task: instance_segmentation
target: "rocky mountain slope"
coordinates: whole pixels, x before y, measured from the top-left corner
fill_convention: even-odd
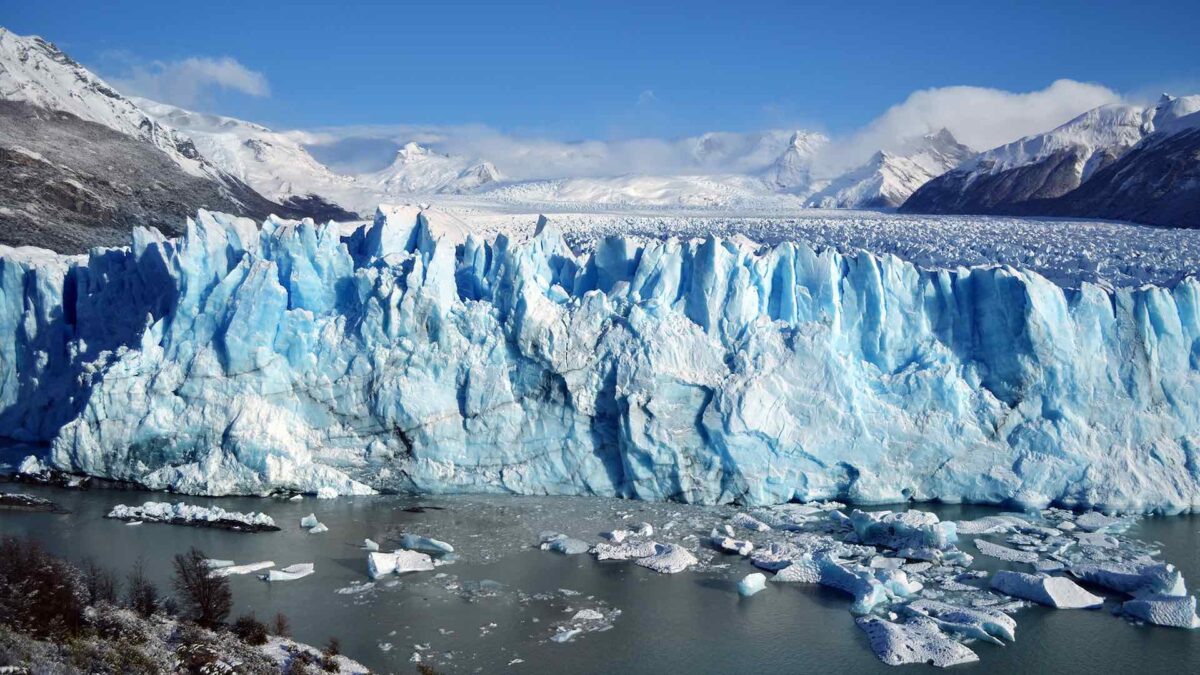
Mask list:
[[[1195,195],[1194,179],[1200,159],[1191,151],[1195,139],[1189,140],[1197,123],[1191,119],[1200,108],[1200,96],[1175,98],[1166,95],[1155,106],[1111,105],[1094,109],[1053,130],[990,150],[922,186],[902,205],[901,211],[917,213],[965,213],[1031,215],[1066,215],[1132,219],[1153,224],[1197,227],[1200,221],[1186,217],[1189,194]]]
[[[183,217],[199,208],[212,208],[261,219],[272,213],[289,218],[347,213],[339,209],[331,211],[328,204],[300,199],[282,205],[265,198],[244,182],[208,160],[189,137],[163,124],[41,37],[20,37],[0,27],[0,162],[5,170],[0,173],[0,242],[11,245],[37,245],[65,252],[80,252],[91,246],[128,244],[130,229],[137,225],[158,226],[166,232],[179,233]]]

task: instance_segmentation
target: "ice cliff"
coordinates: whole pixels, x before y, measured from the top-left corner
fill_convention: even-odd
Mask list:
[[[0,257],[0,432],[12,439],[50,442],[49,461],[60,469],[205,495],[333,488],[344,495],[389,489],[602,495],[755,504],[834,498],[866,503],[908,499],[1074,505],[1138,511],[1180,511],[1200,507],[1200,281],[1190,278],[1172,287],[1062,289],[1034,273],[1003,267],[924,271],[893,256],[845,255],[792,242],[761,248],[742,240],[602,240],[592,250],[574,253],[545,221],[528,243],[479,239],[416,207],[384,207],[373,222],[343,237],[337,226],[270,220],[263,224],[202,211],[179,241],[138,229],[130,247],[66,259],[9,249]]]

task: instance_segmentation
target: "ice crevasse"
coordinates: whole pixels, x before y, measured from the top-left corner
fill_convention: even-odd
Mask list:
[[[271,219],[262,223],[201,211],[178,241],[138,229],[130,246],[71,258],[8,249],[0,257],[0,432],[12,439],[49,443],[48,462],[59,469],[198,494],[260,494],[278,490],[363,494],[378,490],[614,495],[633,498],[757,504],[832,498],[870,504],[908,499],[1087,506],[1116,510],[1176,512],[1200,506],[1200,282],[1191,277],[1171,287],[1063,289],[1032,272],[1003,267],[925,271],[895,257],[819,250],[798,242],[761,247],[744,240],[607,239],[578,252],[544,219],[530,240],[479,239],[446,215],[413,207],[381,207],[374,221],[348,233],[329,225]]]

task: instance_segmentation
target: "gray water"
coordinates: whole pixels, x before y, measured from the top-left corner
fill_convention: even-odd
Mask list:
[[[586,498],[457,497],[378,497],[291,501],[247,498],[206,499],[149,493],[6,486],[5,491],[31,492],[57,501],[69,514],[0,512],[0,534],[30,535],[43,541],[52,552],[77,560],[89,556],[123,575],[140,557],[159,585],[168,589],[171,556],[195,545],[211,556],[245,563],[271,559],[280,566],[313,561],[317,574],[298,581],[269,584],[250,576],[232,577],[236,614],[252,611],[268,621],[277,611],[288,615],[295,638],[320,646],[336,635],[346,654],[380,672],[413,673],[415,651],[440,672],[587,673],[897,673],[876,659],[848,611],[848,596],[819,586],[772,584],[752,598],[739,598],[735,582],[754,569],[740,557],[717,554],[701,570],[663,576],[626,562],[596,562],[590,555],[566,556],[535,550],[538,531],[549,528],[596,542],[599,531],[642,519],[653,523],[666,541],[676,539],[728,514],[728,510]],[[1034,607],[1018,612],[1017,642],[1005,647],[973,643],[981,662],[952,669],[972,673],[1056,672],[1196,673],[1200,668],[1200,632],[1135,625],[1105,610],[1056,610]],[[252,534],[149,523],[136,527],[102,517],[115,503],[138,504],[151,499],[218,505],[229,510],[267,512],[283,528],[281,532]],[[338,593],[337,589],[361,589],[368,580],[362,540],[368,536],[384,544],[400,530],[429,534],[453,543],[462,559],[431,572],[404,575],[391,588],[380,584],[359,593]],[[1200,581],[1200,516],[1143,518],[1128,535],[1162,544],[1162,558],[1177,565],[1193,586]],[[581,608],[620,609],[610,631],[586,633],[563,645],[549,640],[555,625]],[[946,519],[974,518],[999,511],[988,507],[920,505]],[[312,511],[331,531],[314,536],[299,528],[299,519]],[[975,569],[1022,568],[977,555]],[[908,671],[933,672],[930,666],[907,666]],[[432,508],[419,513],[404,510],[419,504]],[[959,546],[974,555],[974,546],[966,540]]]

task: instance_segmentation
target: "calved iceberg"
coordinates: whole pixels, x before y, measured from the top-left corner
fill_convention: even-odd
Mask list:
[[[530,241],[482,240],[433,210],[382,206],[374,221],[344,236],[337,226],[271,219],[263,224],[202,211],[179,241],[138,229],[129,249],[98,250],[79,258],[28,257],[10,249],[0,259],[0,429],[16,440],[49,442],[53,468],[194,494],[263,494],[277,491],[364,494],[380,489],[601,495],[749,505],[834,498],[859,503],[928,500],[1091,506],[1112,510],[1176,512],[1200,506],[1200,283],[1191,277],[1171,287],[1063,289],[1032,272],[1003,267],[924,271],[893,256],[846,255],[793,242],[763,248],[747,241],[610,238],[577,252],[544,220]]]

